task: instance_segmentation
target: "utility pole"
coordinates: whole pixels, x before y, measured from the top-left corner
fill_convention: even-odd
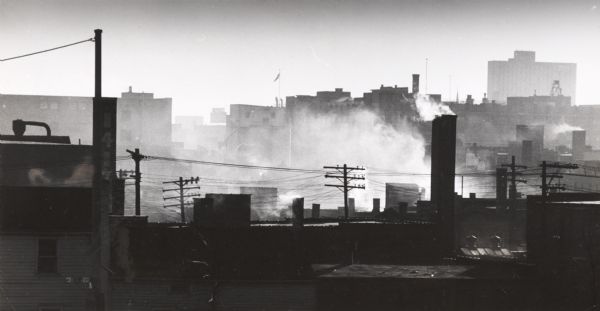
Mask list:
[[[580,167],[576,164],[555,162],[553,163],[548,163],[544,160],[541,165],[542,171],[542,176],[541,174],[542,182],[541,188],[542,190],[542,203],[545,202],[549,192],[565,191],[564,185],[559,182],[555,185],[551,185],[554,178],[559,179],[563,178],[563,176],[559,174],[561,169],[577,169]],[[553,173],[548,173],[548,168],[554,168],[557,170]]]
[[[511,209],[515,208],[514,204],[514,200],[516,200],[518,195],[517,188],[517,182],[522,183],[527,183],[527,181],[523,179],[517,179],[516,176],[522,174],[521,172],[517,172],[517,169],[526,169],[528,166],[521,165],[517,165],[515,161],[515,157],[514,154],[511,158],[511,164],[502,164],[502,167],[506,167],[510,168],[511,172],[510,173],[511,179],[509,190],[509,199],[511,203]]]
[[[332,173],[326,173],[324,178],[335,178],[339,180],[342,184],[341,185],[331,184],[325,184],[325,186],[330,187],[335,187],[343,191],[344,195],[344,217],[347,221],[349,215],[348,214],[348,194],[349,190],[354,189],[365,189],[365,185],[351,185],[350,182],[354,180],[365,180],[364,175],[350,175],[348,174],[354,171],[364,171],[366,168],[358,167],[349,167],[345,164],[340,167],[339,165],[333,166],[324,166],[324,169],[331,169],[337,171]]]
[[[549,192],[564,191],[565,187],[559,181],[556,185],[552,185],[553,178],[560,179],[564,177],[559,174],[561,169],[578,169],[579,167],[577,164],[563,163],[558,162],[550,163],[543,161],[541,165],[542,170],[542,174],[541,176],[542,180],[541,191],[542,189],[541,206],[542,221],[541,223],[543,240],[542,247],[543,247],[542,252],[546,252],[548,248],[547,241],[547,227],[546,204],[548,201]],[[561,253],[564,254],[563,249],[564,245],[562,243],[563,228],[561,228]],[[554,168],[557,170],[553,173],[548,173],[548,168]]]
[[[192,189],[200,189],[200,186],[192,186],[184,187],[188,184],[194,184],[192,183],[198,184],[199,180],[199,177],[190,177],[189,179],[185,179],[180,176],[178,180],[163,182],[163,184],[175,184],[179,188],[171,189],[163,189],[163,193],[165,192],[174,191],[178,192],[178,196],[167,197],[163,197],[164,200],[175,199],[179,199],[179,204],[164,205],[165,209],[167,207],[178,206],[180,207],[181,219],[181,223],[186,223],[185,210],[185,199],[183,198],[190,197],[196,197],[200,194],[195,194],[185,195],[184,191]]]
[[[511,245],[514,243],[515,233],[517,229],[515,226],[517,217],[517,202],[516,202],[518,195],[520,198],[520,194],[517,191],[517,183],[527,183],[526,179],[517,179],[517,175],[522,175],[522,172],[517,172],[517,169],[526,169],[528,166],[520,165],[516,164],[515,156],[513,155],[511,158],[511,164],[503,164],[502,167],[506,167],[510,169],[510,175],[509,198],[509,214],[510,220],[509,243]]]
[[[139,153],[139,148],[135,148],[135,152],[128,149],[126,150],[131,156],[135,163],[135,216],[141,216],[140,197],[140,188],[141,178],[140,165],[140,161],[147,157]]]

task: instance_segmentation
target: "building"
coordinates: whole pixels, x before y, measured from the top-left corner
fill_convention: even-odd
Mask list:
[[[10,122],[15,119],[44,121],[49,125],[55,135],[67,135],[71,137],[74,143],[92,144],[92,97],[29,95],[18,95],[0,94],[0,133],[10,133]],[[130,86],[128,92],[123,92],[118,100],[117,109],[117,119],[119,131],[117,135],[117,147],[120,154],[124,154],[126,148],[140,148],[143,152],[166,154],[171,146],[171,122],[172,98],[155,98],[153,93],[134,92]]]
[[[95,310],[97,281],[94,277],[93,263],[95,255],[92,236],[94,229],[92,221],[92,182],[93,168],[91,154],[93,149],[88,145],[76,145],[52,142],[64,138],[53,136],[25,136],[15,133],[16,135],[3,135],[0,139],[0,276],[0,310]]]
[[[505,103],[508,97],[514,96],[551,95],[554,81],[559,81],[563,95],[572,97],[572,103],[576,103],[576,64],[572,63],[562,63],[536,62],[535,57],[535,52],[531,51],[514,51],[514,57],[504,61],[488,61],[488,70],[487,93],[489,100]]]
[[[250,105],[230,105],[230,113],[227,118],[225,140],[225,161],[229,162],[278,166],[288,165],[289,161],[289,157],[290,131],[285,108],[279,107],[274,107]]]
[[[214,108],[211,110],[210,117],[210,123],[216,124],[214,123],[221,124],[226,123],[226,113],[224,108]]]

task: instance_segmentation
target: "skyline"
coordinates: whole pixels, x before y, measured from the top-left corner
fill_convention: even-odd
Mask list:
[[[488,60],[508,60],[515,50],[534,50],[538,61],[577,63],[577,104],[599,104],[595,93],[596,81],[600,81],[600,47],[592,43],[600,34],[599,1],[530,1],[523,3],[516,1],[406,1],[399,3],[388,1],[363,2],[357,1],[294,2],[290,1],[127,1],[1,1],[0,8],[0,59],[92,37],[94,28],[103,28],[103,83],[105,96],[117,96],[131,85],[134,91],[152,92],[157,97],[173,97],[173,115],[208,115],[212,107],[227,107],[232,104],[273,105],[279,87],[273,80],[281,68],[281,96],[312,95],[318,91],[343,88],[357,97],[381,85],[410,86],[411,73],[421,73],[422,91],[427,86],[429,93],[440,93],[445,100],[455,98],[457,90],[462,99],[469,93],[478,101],[486,90]],[[0,64],[0,93],[87,96],[93,95],[93,46],[84,44],[70,48]],[[425,80],[425,57],[428,61],[427,84]]]

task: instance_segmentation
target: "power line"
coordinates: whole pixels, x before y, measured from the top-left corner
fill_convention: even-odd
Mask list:
[[[93,42],[95,38],[90,38],[85,40],[84,40],[64,45],[44,50],[30,53],[11,57],[2,59],[0,59],[1,62],[12,60],[16,59],[35,55],[52,51],[84,43],[89,42]]]
[[[334,173],[327,173],[324,178],[334,178],[339,180],[343,184],[325,184],[326,187],[335,187],[343,191],[344,195],[344,207],[345,219],[348,220],[348,192],[352,189],[365,189],[365,185],[351,185],[350,182],[354,180],[365,180],[365,175],[350,175],[348,174],[354,171],[364,171],[366,168],[358,167],[349,167],[345,164],[342,166],[323,166],[324,169],[334,170],[341,175],[337,175]]]
[[[194,164],[208,165],[230,167],[238,168],[255,169],[259,169],[279,171],[307,172],[316,173],[322,173],[322,170],[311,169],[291,168],[282,167],[266,166],[250,165],[218,162],[204,161],[198,160],[182,159],[166,157],[148,155],[147,158],[153,160],[159,160],[175,162]]]

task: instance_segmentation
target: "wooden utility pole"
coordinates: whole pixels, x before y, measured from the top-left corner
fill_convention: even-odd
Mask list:
[[[126,150],[131,156],[135,163],[135,216],[141,216],[140,195],[140,185],[141,181],[140,162],[143,159],[147,157],[141,154],[140,153],[139,148],[135,148],[135,152],[128,149]]]
[[[358,167],[349,167],[345,164],[342,166],[324,166],[324,169],[332,169],[337,171],[333,173],[326,173],[324,178],[335,178],[339,180],[342,184],[341,185],[329,184],[325,184],[325,186],[330,187],[335,187],[341,190],[344,194],[344,218],[347,220],[349,216],[348,209],[348,192],[352,189],[365,189],[365,185],[351,185],[350,182],[354,180],[365,180],[364,175],[350,175],[348,174],[354,171],[364,171],[366,168]]]
[[[552,185],[553,179],[561,179],[563,176],[559,174],[561,169],[576,169],[579,167],[577,164],[563,163],[558,162],[550,163],[543,161],[541,165],[542,171],[541,177],[542,181],[541,189],[542,191],[541,201],[542,219],[541,225],[543,240],[542,246],[543,248],[542,252],[546,252],[548,248],[547,241],[547,224],[546,205],[548,201],[549,192],[564,191],[565,187],[559,183]],[[548,173],[548,168],[554,168],[557,170],[553,173]],[[563,233],[561,227],[561,242]],[[561,253],[564,254],[564,253],[561,248]],[[564,245],[560,244],[562,248]]]
[[[511,158],[511,164],[503,164],[502,167],[507,167],[511,169],[510,176],[511,176],[510,180],[509,195],[509,199],[511,203],[511,210],[513,207],[514,200],[516,200],[518,195],[517,188],[517,182],[522,183],[527,183],[527,181],[523,179],[516,179],[517,175],[522,175],[522,173],[517,171],[517,169],[526,169],[528,166],[520,165],[516,165],[515,158],[514,154]]]
[[[179,204],[163,205],[166,207],[179,206],[181,215],[181,222],[186,224],[185,207],[185,197],[196,197],[200,194],[195,194],[185,195],[184,190],[199,189],[201,188],[198,186],[191,186],[185,187],[186,185],[195,183],[197,185],[199,181],[199,177],[190,177],[189,179],[185,179],[180,176],[178,180],[163,182],[163,184],[174,184],[179,188],[173,189],[163,189],[163,193],[165,192],[174,191],[178,192],[178,196],[168,197],[163,197],[164,200],[175,199],[179,199]]]
[[[542,192],[542,202],[544,202],[549,192],[564,191],[565,187],[559,181],[556,185],[552,185],[553,178],[560,179],[564,177],[559,174],[561,169],[577,169],[580,167],[576,164],[555,162],[553,163],[548,163],[544,160],[541,165],[542,171],[542,176],[541,174],[542,182],[541,188]],[[557,172],[551,173],[547,172],[548,168],[555,168]]]

